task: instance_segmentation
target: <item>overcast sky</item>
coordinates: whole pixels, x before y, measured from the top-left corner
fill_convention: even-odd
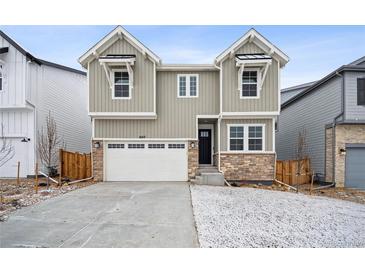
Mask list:
[[[124,26],[133,35],[161,58],[163,63],[212,63],[215,57],[228,47],[252,27],[258,31],[290,57],[290,61],[282,71],[282,88],[320,79],[341,65],[346,64],[365,55],[365,26]],[[23,47],[37,57],[75,68],[82,69],[76,60],[85,52],[116,26],[0,26],[0,29],[6,33]]]

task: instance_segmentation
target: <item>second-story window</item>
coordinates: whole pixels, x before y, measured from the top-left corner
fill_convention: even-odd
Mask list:
[[[242,71],[242,81],[241,98],[245,98],[246,97],[250,98],[255,98],[259,97],[258,87],[259,81],[259,70],[257,69],[252,69],[248,70],[249,69]]]
[[[131,98],[130,89],[129,79],[129,75],[127,71],[114,71],[113,74],[113,99],[129,99]]]
[[[198,97],[199,83],[199,78],[197,74],[179,74],[177,78],[178,88],[177,86],[178,97],[181,98]]]
[[[358,78],[357,81],[357,105],[360,105],[365,106],[365,78]]]

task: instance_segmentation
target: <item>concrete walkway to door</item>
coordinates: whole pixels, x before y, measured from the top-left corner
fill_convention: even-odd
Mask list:
[[[190,193],[188,184],[183,182],[105,182],[86,187],[17,211],[11,215],[7,221],[0,224],[0,247],[198,247],[197,237],[192,210]]]

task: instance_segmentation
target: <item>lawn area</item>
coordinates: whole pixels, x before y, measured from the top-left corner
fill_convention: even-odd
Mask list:
[[[224,187],[205,186],[191,185],[192,204],[198,232],[199,240],[201,247],[365,247],[365,205],[331,198],[252,188]]]

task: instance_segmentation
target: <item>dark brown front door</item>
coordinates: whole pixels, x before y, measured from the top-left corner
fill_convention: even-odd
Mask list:
[[[199,164],[211,164],[211,130],[209,129],[199,129]]]

